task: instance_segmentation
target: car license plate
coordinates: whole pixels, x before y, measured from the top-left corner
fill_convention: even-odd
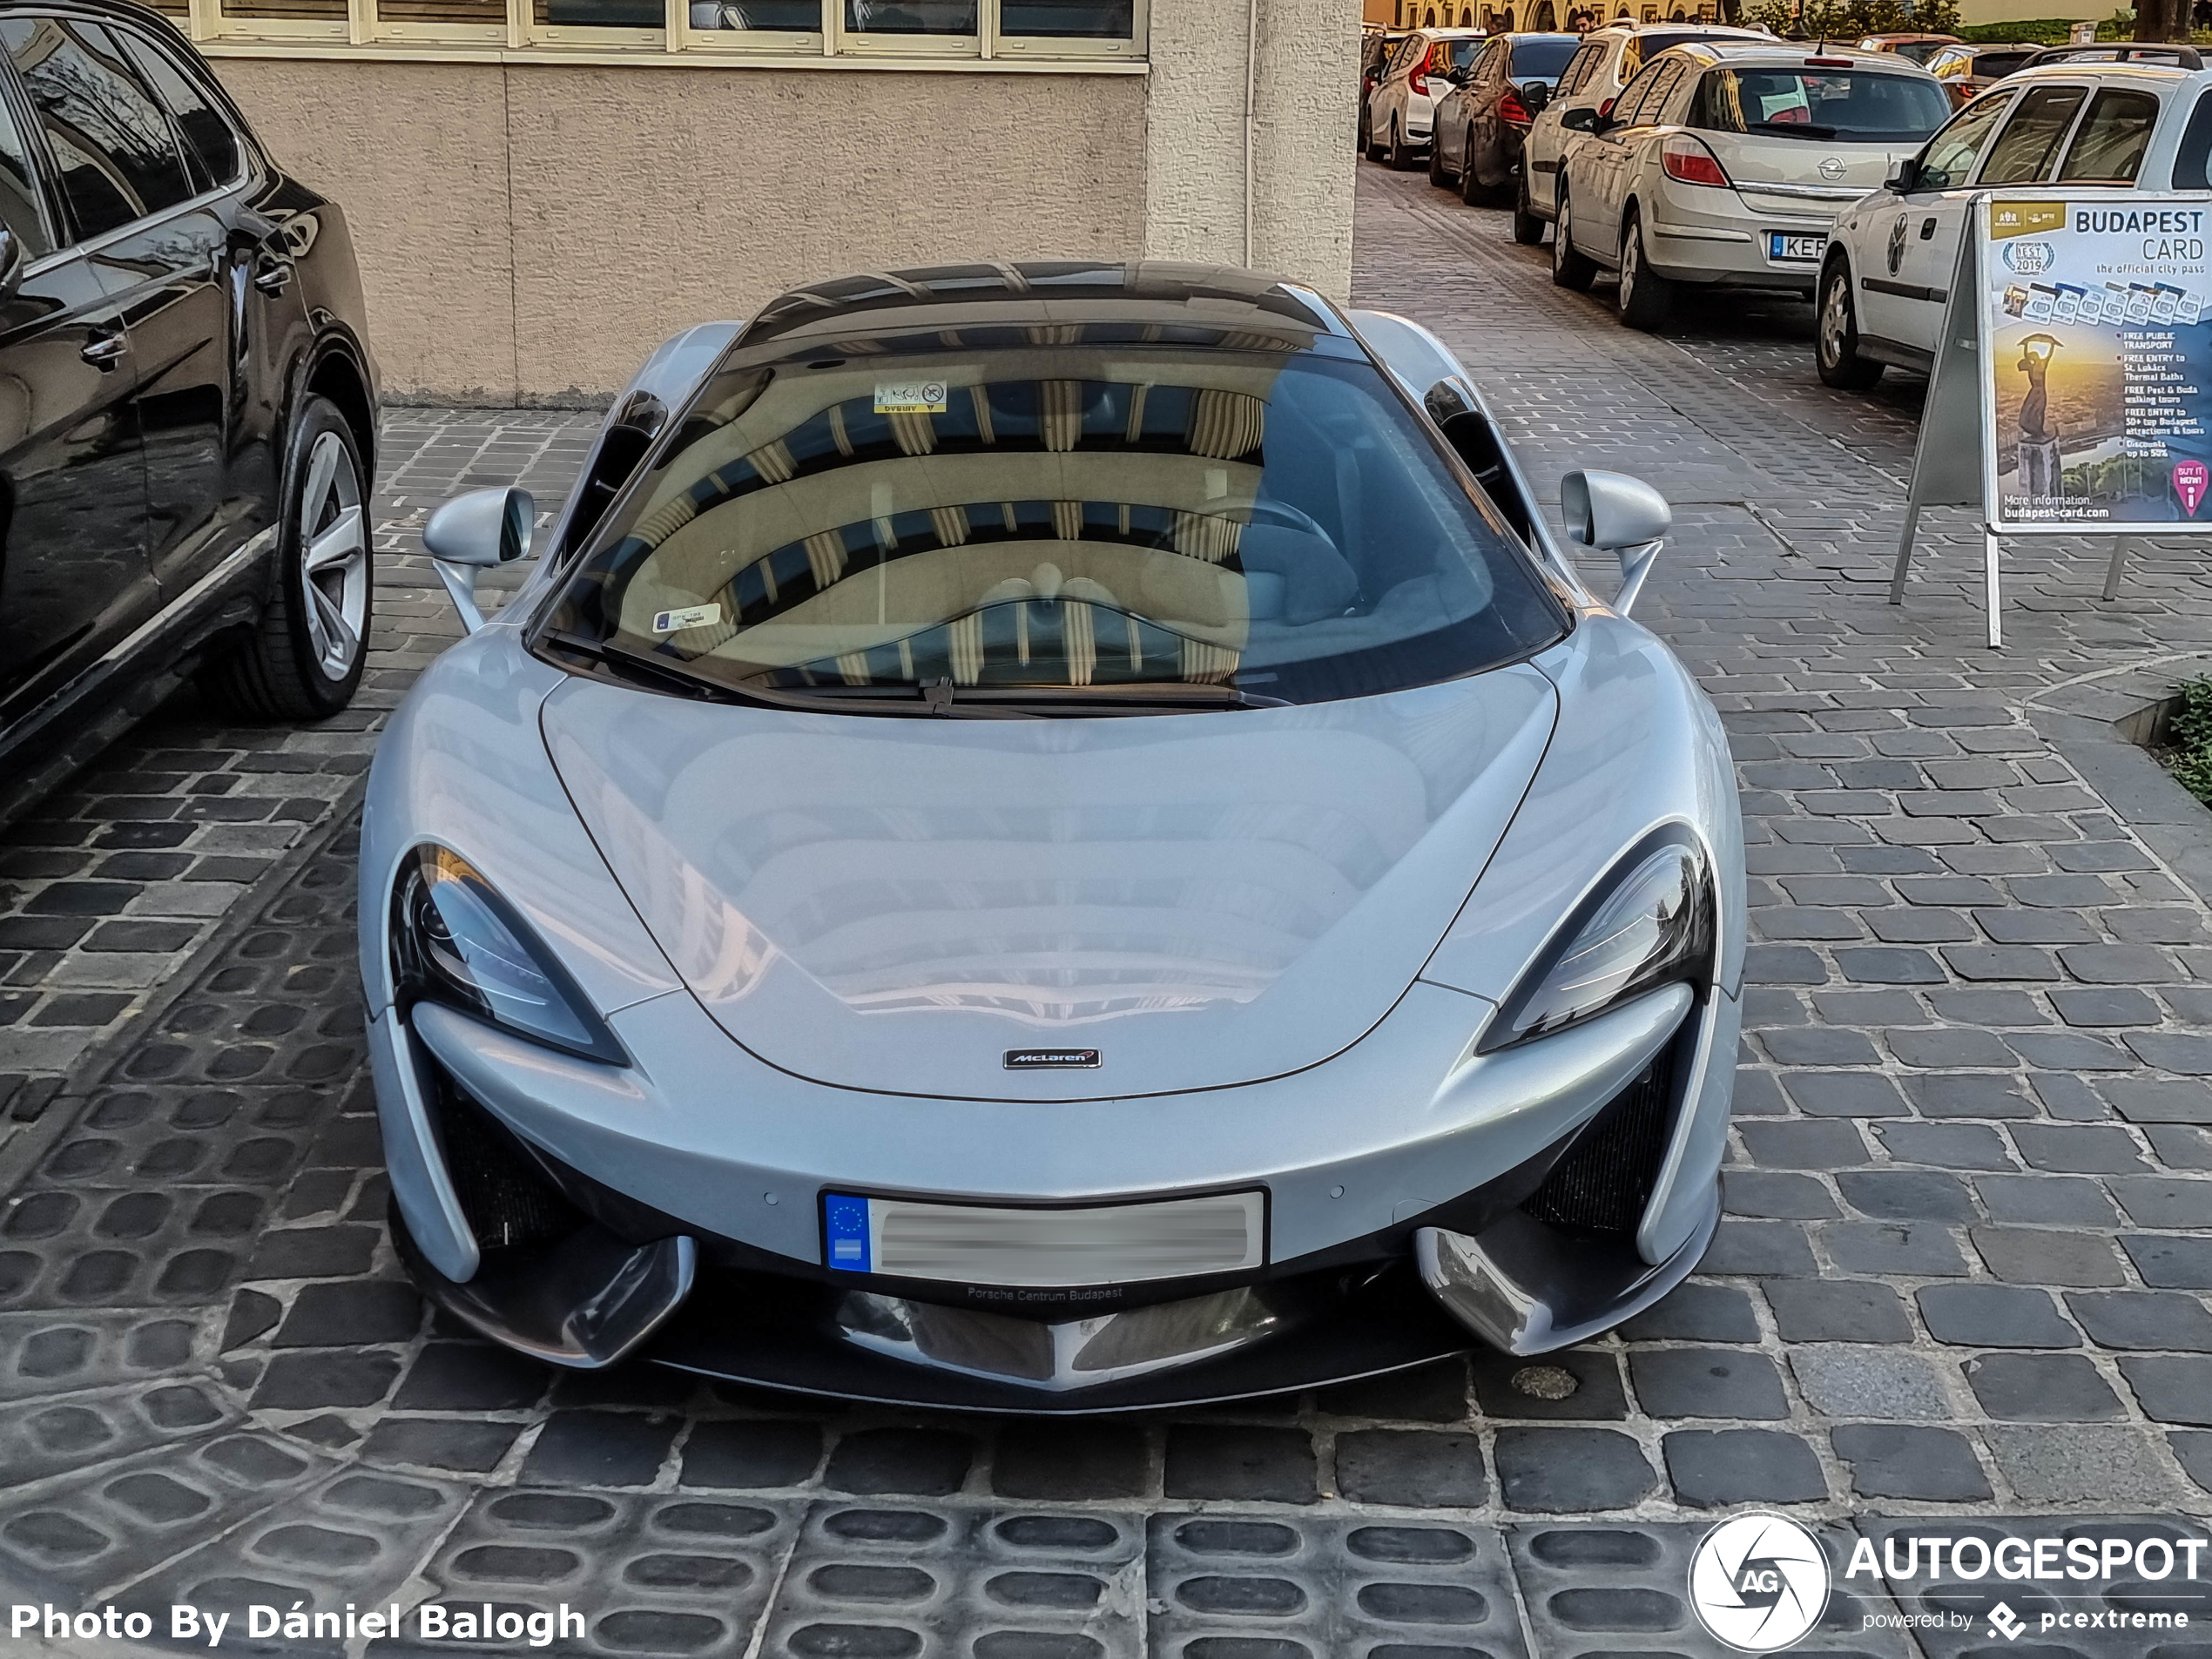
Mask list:
[[[1817,262],[1824,255],[1828,239],[1824,234],[1804,234],[1769,232],[1767,235],[1767,254],[1771,260],[1796,262]]]
[[[1055,1209],[961,1205],[832,1192],[823,1195],[824,1264],[839,1271],[980,1285],[1059,1287],[1117,1284],[1214,1274],[1259,1267],[1265,1263],[1265,1194],[1253,1190],[1155,1202]]]

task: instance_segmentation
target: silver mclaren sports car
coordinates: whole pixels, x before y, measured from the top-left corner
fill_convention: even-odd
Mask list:
[[[470,632],[413,687],[374,759],[361,856],[361,957],[397,1248],[429,1297],[479,1332],[558,1366],[640,1359],[787,1391],[993,1412],[1109,1411],[1263,1395],[1412,1366],[1480,1342],[1527,1354],[1582,1340],[1649,1305],[1689,1273],[1713,1234],[1737,1033],[1744,908],[1741,823],[1729,750],[1715,711],[1675,657],[1626,615],[1669,523],[1665,502],[1632,478],[1574,472],[1560,489],[1567,538],[1620,556],[1617,591],[1586,588],[1465,370],[1420,327],[1247,273],[1189,266],[1057,263],[932,268],[826,281],[666,342],[610,411],[575,491],[547,527],[519,489],[478,490],[442,506],[424,536]],[[530,559],[514,597],[487,621],[475,588],[483,569]]]

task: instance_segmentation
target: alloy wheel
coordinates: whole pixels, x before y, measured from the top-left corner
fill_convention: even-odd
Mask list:
[[[1824,287],[1818,320],[1818,344],[1823,361],[1831,367],[1840,362],[1847,328],[1845,314],[1848,300],[1845,284],[1838,273],[1831,272]]]
[[[299,509],[300,572],[309,643],[321,672],[333,681],[345,678],[361,649],[368,588],[368,556],[360,479],[346,444],[335,432],[324,431],[310,449]]]

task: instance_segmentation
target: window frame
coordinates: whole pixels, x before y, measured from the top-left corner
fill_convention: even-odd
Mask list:
[[[1973,183],[1975,188],[2034,188],[2045,184],[2069,147],[2074,135],[2091,102],[2094,83],[2037,83],[2024,86],[1977,162]],[[2035,178],[1988,182],[1985,178],[2000,146],[2040,93],[2062,94],[2068,91],[2078,93],[2080,98],[2054,136],[2049,150],[2036,171]]]
[[[162,14],[200,55],[359,58],[388,56],[415,60],[610,62],[840,68],[900,65],[953,69],[999,62],[1027,71],[1144,72],[1149,58],[1150,0],[1131,0],[1131,32],[1128,37],[1096,37],[1020,35],[1002,29],[1002,0],[976,0],[976,30],[965,35],[905,34],[844,28],[845,0],[818,0],[817,26],[810,30],[716,30],[691,26],[689,0],[662,0],[663,21],[656,27],[537,23],[533,0],[505,0],[502,22],[454,24],[382,19],[377,16],[378,0],[347,0],[344,18],[259,18],[225,13],[226,0],[181,0],[183,11]],[[1409,35],[1386,55],[1383,78],[1401,69]]]
[[[2147,87],[2120,85],[2098,86],[2067,135],[2055,165],[2053,183],[2077,186],[2135,187],[2157,136],[2164,109],[2164,99]],[[2137,158],[2135,174],[2125,179],[2106,177],[2068,178],[2067,171],[2080,142],[2103,105],[2128,98],[2148,99],[2151,106],[2150,117]]]

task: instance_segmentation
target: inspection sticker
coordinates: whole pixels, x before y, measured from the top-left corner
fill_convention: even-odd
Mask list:
[[[654,615],[651,631],[657,634],[665,634],[693,627],[717,623],[722,620],[722,607],[718,602],[659,611]]]
[[[947,385],[938,381],[911,381],[880,382],[875,387],[873,411],[878,414],[934,414],[947,411]]]

